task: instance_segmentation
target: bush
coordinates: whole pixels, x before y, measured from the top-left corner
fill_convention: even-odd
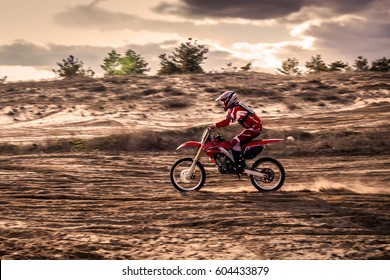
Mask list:
[[[362,57],[363,56],[358,56],[358,57],[355,61],[354,65],[353,66],[355,67],[356,71],[368,71],[369,69],[368,63],[367,59]]]
[[[104,64],[100,66],[106,73],[107,75],[112,76],[118,76],[132,74],[132,73],[137,74],[143,74],[151,69],[147,67],[148,63],[146,63],[142,57],[130,49],[126,51],[124,58],[113,49],[104,60]]]
[[[349,63],[345,63],[342,61],[335,61],[329,65],[328,71],[331,72],[339,72],[345,70],[349,70],[350,68],[348,64]]]
[[[372,71],[381,72],[386,72],[390,71],[390,59],[388,59],[385,57],[383,57],[383,58],[375,60],[372,62],[372,66],[370,70]]]
[[[298,67],[299,63],[297,59],[295,58],[288,58],[288,59],[282,62],[282,68],[279,68],[276,70],[283,74],[287,75],[291,75],[293,74],[297,75],[301,74],[301,72]]]
[[[171,98],[164,103],[164,107],[167,109],[179,109],[188,107],[192,104],[187,100],[183,100],[175,98]]]
[[[84,63],[80,60],[72,55],[70,55],[67,59],[63,59],[61,63],[57,63],[57,65],[61,68],[57,70],[54,70],[53,68],[53,72],[61,78],[71,78],[86,77],[90,77],[92,78],[94,76],[95,72],[89,68],[87,70],[83,68]]]
[[[316,73],[327,72],[328,70],[328,68],[325,63],[322,59],[321,55],[316,55],[315,57],[313,56],[310,61],[306,62],[305,66],[309,71],[309,73]]]
[[[203,125],[182,130],[172,131],[139,131],[131,133],[127,133],[117,134],[85,140],[50,140],[43,144],[36,144],[24,146],[19,146],[8,144],[0,144],[0,154],[7,154],[69,152],[78,152],[96,150],[108,152],[145,152],[168,151],[173,152],[181,143],[191,140],[199,140],[205,127]],[[274,145],[270,145],[265,151],[265,155],[269,152],[274,156],[314,156],[321,155],[325,156],[338,155],[346,155],[350,156],[357,155],[390,155],[390,149],[386,144],[386,140],[381,132],[362,132],[348,131],[334,132],[326,131],[312,133],[299,129],[285,130],[281,131],[265,129],[259,138],[265,139],[270,138],[278,138],[287,139],[290,135],[294,141],[286,141]],[[239,133],[243,129],[239,126],[232,126],[219,130],[226,139],[230,139]]]
[[[140,132],[117,134],[95,138],[87,141],[85,145],[86,149],[94,149],[108,151],[150,151],[163,150],[167,145],[163,138],[161,137],[161,133],[150,131],[138,131]]]
[[[201,65],[206,58],[205,55],[209,50],[203,45],[198,45],[196,39],[194,42],[190,37],[187,42],[180,45],[180,47],[176,48],[172,55],[168,56],[164,54],[159,55],[161,68],[158,72],[159,75],[181,74],[192,73],[204,73],[204,71],[201,66]]]

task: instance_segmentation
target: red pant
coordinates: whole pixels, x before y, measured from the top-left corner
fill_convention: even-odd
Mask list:
[[[231,144],[233,148],[233,150],[238,151],[242,151],[241,146],[249,142],[260,135],[261,133],[262,132],[251,130],[253,129],[245,129],[239,134],[231,140]]]

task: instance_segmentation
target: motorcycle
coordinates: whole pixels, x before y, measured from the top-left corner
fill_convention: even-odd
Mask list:
[[[237,168],[232,151],[232,147],[229,141],[225,140],[217,131],[213,131],[207,128],[204,131],[200,142],[194,141],[189,141],[180,145],[177,150],[187,147],[193,147],[197,148],[197,152],[193,158],[183,158],[176,161],[171,168],[170,173],[170,179],[174,187],[180,191],[198,191],[204,186],[206,178],[206,174],[204,166],[200,161],[203,153],[207,155],[210,162],[215,164],[221,174],[237,174],[239,178],[243,174],[249,176],[252,184],[258,191],[262,192],[275,191],[281,188],[285,180],[285,171],[281,163],[275,159],[267,157],[261,158],[255,161],[251,167],[246,165],[247,161],[254,159],[271,143],[284,141],[284,139],[275,139],[253,140],[243,146],[243,161],[244,167],[240,169]]]

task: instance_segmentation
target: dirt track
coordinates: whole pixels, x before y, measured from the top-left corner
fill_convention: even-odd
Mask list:
[[[390,135],[390,73],[340,73],[291,77],[251,72],[195,75],[106,77],[102,79],[7,83],[0,86],[0,259],[390,259],[390,152],[388,142]],[[261,137],[293,139],[265,150],[265,154],[280,160],[285,167],[287,176],[285,184],[280,191],[272,193],[258,193],[247,179],[239,181],[234,176],[217,174],[217,170],[208,163],[206,184],[200,192],[179,193],[169,183],[169,169],[177,159],[193,154],[174,154],[175,147],[183,141],[198,140],[204,127],[224,117],[221,108],[212,102],[221,91],[235,89],[243,102],[253,106],[264,122],[265,132]]]
[[[371,160],[367,157],[338,158],[330,157],[313,158],[279,159],[286,167],[288,176],[283,191],[263,194],[256,191],[247,179],[240,181],[229,175],[220,175],[207,163],[207,183],[201,192],[179,193],[169,183],[169,166],[182,155],[156,154],[123,154],[112,155],[97,153],[41,154],[6,156],[0,156],[0,175],[1,187],[0,210],[2,214],[0,225],[0,254],[2,259],[390,259],[390,216],[389,193],[382,193],[378,187],[389,181],[389,164],[385,156]]]

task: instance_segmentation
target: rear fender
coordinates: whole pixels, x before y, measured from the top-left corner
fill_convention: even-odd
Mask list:
[[[190,141],[186,142],[180,145],[177,149],[177,150],[181,149],[185,147],[195,147],[197,148],[201,147],[201,143],[196,141]]]
[[[250,142],[246,145],[244,145],[246,149],[247,148],[253,148],[253,147],[266,145],[270,143],[279,142],[284,141],[284,139],[266,139],[262,140],[255,140]]]

